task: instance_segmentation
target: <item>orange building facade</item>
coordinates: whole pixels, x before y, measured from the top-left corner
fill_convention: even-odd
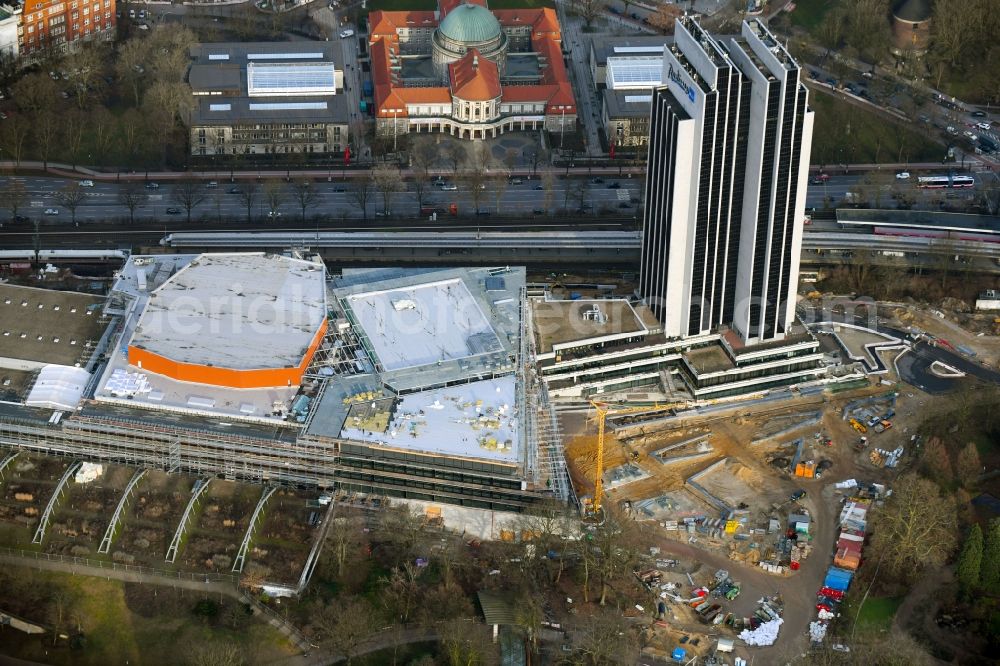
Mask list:
[[[326,333],[328,325],[325,319],[314,336],[300,363],[292,367],[248,369],[240,369],[189,363],[174,360],[130,344],[128,348],[128,363],[146,371],[180,381],[240,389],[252,389],[293,386],[301,385],[304,374],[310,364]]]
[[[116,22],[116,0],[25,0],[18,29],[19,54],[27,57],[52,49],[64,49],[77,42],[89,40],[107,40],[113,38]]]

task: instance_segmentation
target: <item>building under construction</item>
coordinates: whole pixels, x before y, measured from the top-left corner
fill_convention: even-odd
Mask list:
[[[78,369],[88,376],[75,409],[48,409],[8,403],[0,405],[0,445],[77,458],[267,483],[305,486],[517,512],[546,497],[571,495],[554,415],[538,380],[526,330],[524,269],[363,269],[327,278],[322,263],[308,258],[258,254],[133,256],[122,269],[102,314],[106,329]]]

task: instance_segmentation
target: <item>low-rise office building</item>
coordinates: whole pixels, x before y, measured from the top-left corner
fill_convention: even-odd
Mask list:
[[[242,43],[201,44],[191,49],[193,63],[187,76],[195,101],[190,123],[192,154],[198,155],[275,154],[294,153],[339,153],[347,149],[349,114],[346,98],[343,94],[343,68],[337,64],[331,43],[304,42]]]

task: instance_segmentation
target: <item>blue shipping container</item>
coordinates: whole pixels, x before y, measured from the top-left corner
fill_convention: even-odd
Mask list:
[[[824,580],[824,587],[843,592],[847,590],[850,584],[853,574],[849,571],[835,567],[830,567]]]

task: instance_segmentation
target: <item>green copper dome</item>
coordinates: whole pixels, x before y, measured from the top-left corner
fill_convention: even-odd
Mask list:
[[[443,36],[455,41],[472,44],[485,42],[495,39],[502,33],[502,29],[497,19],[489,10],[479,5],[463,4],[450,11],[440,24],[438,29]]]

